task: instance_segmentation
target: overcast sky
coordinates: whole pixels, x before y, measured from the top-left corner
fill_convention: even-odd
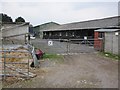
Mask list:
[[[103,18],[107,17],[116,16],[118,15],[118,0],[91,0],[85,0],[85,2],[81,2],[77,0],[74,0],[74,2],[70,0],[63,0],[58,2],[57,0],[51,0],[51,2],[46,0],[42,1],[43,0],[32,0],[34,1],[28,0],[0,0],[1,2],[0,8],[0,12],[5,13],[13,18],[13,21],[18,17],[20,16],[24,18],[27,22],[29,22],[35,26],[36,25],[42,24],[48,22],[52,22],[50,21],[56,22],[60,24],[62,24],[74,22],[78,22],[88,20]]]

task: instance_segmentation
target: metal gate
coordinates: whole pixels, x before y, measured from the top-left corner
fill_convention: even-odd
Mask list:
[[[100,40],[90,39],[84,40],[86,39],[36,39],[31,41],[32,43],[35,47],[40,49],[46,53],[59,54],[69,54],[84,53],[93,53],[97,51],[98,50],[100,50],[100,52],[103,48],[103,44],[102,39],[100,43]],[[52,45],[49,45],[50,44]]]
[[[34,77],[35,74],[31,73],[30,70],[30,65],[34,58],[33,57],[31,54],[32,54],[33,50],[30,50],[28,46],[29,44],[29,42],[26,43],[24,40],[19,40],[19,41],[14,39],[10,40],[6,40],[2,39],[5,41],[2,41],[0,47],[1,45],[0,52],[0,63],[1,67],[0,68],[0,78],[1,80],[5,80],[6,81],[8,77],[26,78],[27,79],[31,77]]]

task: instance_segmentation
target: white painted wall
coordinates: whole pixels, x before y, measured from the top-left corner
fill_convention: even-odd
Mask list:
[[[105,49],[104,47],[105,52],[109,52],[114,54],[118,54],[118,36],[115,35],[115,32],[105,32]]]

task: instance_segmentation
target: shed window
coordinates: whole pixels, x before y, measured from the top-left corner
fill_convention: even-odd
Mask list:
[[[59,36],[62,36],[61,32],[60,31]]]
[[[99,32],[98,37],[99,38],[103,38],[104,37],[104,33],[103,32]]]
[[[74,36],[74,32],[72,32],[72,36]]]
[[[46,35],[46,32],[43,34]]]
[[[68,33],[66,31],[66,36],[68,36]]]
[[[49,36],[51,36],[52,35],[50,31]]]

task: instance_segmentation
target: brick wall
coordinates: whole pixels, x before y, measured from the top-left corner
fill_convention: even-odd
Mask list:
[[[94,32],[94,48],[97,50],[102,51],[103,49],[103,45],[102,42],[103,44],[103,40],[101,39],[99,39],[98,35],[99,37],[99,32]]]

